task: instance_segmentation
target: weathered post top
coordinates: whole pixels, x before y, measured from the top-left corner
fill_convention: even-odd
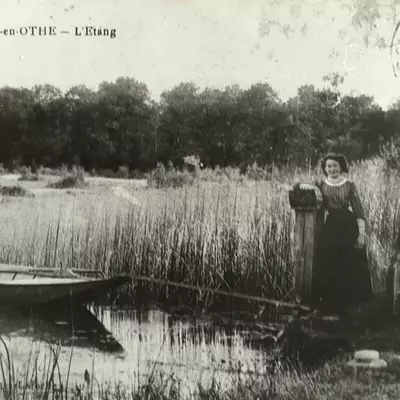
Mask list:
[[[320,200],[318,199],[316,194],[314,190],[306,189],[300,189],[298,185],[294,185],[293,190],[289,191],[289,200],[291,207],[296,210],[303,211],[312,211],[320,209],[322,204]]]
[[[323,223],[322,203],[313,189],[300,189],[298,183],[289,193],[289,201],[292,209],[294,209],[296,214],[296,219],[294,231],[294,241],[293,256],[295,268],[295,301],[309,305],[312,298],[312,291],[313,271],[316,257],[317,239],[320,228]]]

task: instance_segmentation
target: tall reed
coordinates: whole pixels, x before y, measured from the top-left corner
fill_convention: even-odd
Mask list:
[[[87,193],[72,198],[62,197],[61,203],[47,199],[22,199],[20,205],[10,204],[7,219],[15,210],[14,227],[9,221],[7,234],[0,243],[0,260],[4,262],[41,265],[51,267],[101,269],[111,276],[122,273],[143,275],[206,287],[289,300],[293,287],[293,262],[292,255],[294,214],[288,203],[288,191],[296,181],[312,181],[317,175],[316,171],[280,171],[276,169],[267,173],[271,180],[253,181],[247,178],[243,182],[227,179],[217,182],[197,180],[195,184],[181,188],[143,189],[134,192],[139,204],[133,205],[124,200],[110,197],[109,192]],[[351,177],[356,183],[366,211],[368,235],[367,250],[373,272],[375,290],[382,290],[395,236],[400,232],[398,174],[390,170],[381,158],[357,164],[351,169]],[[146,283],[136,282],[133,292],[122,293],[126,302],[135,294],[142,298],[152,297],[178,304],[183,300],[185,305],[209,304],[210,299],[201,293]],[[214,303],[226,304],[229,299],[215,298]],[[0,220],[7,218],[0,213]],[[22,225],[19,219],[25,219]]]

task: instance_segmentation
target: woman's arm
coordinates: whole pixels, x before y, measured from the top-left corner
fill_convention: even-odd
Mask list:
[[[299,182],[294,185],[295,190],[296,189],[309,190],[314,190],[315,188],[319,189],[320,183],[319,181],[314,181],[311,183],[299,183]]]
[[[294,186],[295,189],[310,190],[314,190],[315,194],[318,201],[322,202],[323,196],[322,198],[322,193],[319,186],[320,186],[319,182],[318,181],[314,181],[314,183],[296,183]]]
[[[357,243],[357,247],[363,247],[365,240],[365,214],[364,209],[355,184],[351,182],[350,199],[350,204],[355,215],[356,213],[359,236]]]
[[[356,214],[358,220],[363,220],[365,223],[365,214],[363,206],[356,187],[354,183],[350,182],[351,186],[350,191],[350,204],[354,213]]]

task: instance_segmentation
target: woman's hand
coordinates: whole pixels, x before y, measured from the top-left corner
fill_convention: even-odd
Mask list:
[[[323,200],[322,194],[319,188],[315,185],[304,183],[299,185],[299,188],[303,190],[314,190],[314,191],[316,195],[317,201],[322,202]]]
[[[362,249],[365,245],[365,235],[362,235],[362,234],[358,236],[355,247],[358,249]]]
[[[316,186],[311,184],[303,183],[299,185],[299,188],[303,190],[315,190]]]

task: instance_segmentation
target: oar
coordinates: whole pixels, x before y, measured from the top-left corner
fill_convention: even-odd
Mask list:
[[[206,288],[193,285],[175,282],[144,276],[133,275],[127,277],[134,279],[158,284],[178,287],[188,289],[231,297],[239,298],[252,301],[301,310],[304,311],[313,311],[310,307],[304,305],[266,298],[258,296],[252,296],[241,293],[224,291],[217,289]],[[2,264],[0,262],[0,272],[19,273],[41,273],[60,272],[60,269],[56,268],[38,268],[29,266]],[[75,273],[96,273],[96,270],[74,269],[69,270]]]
[[[163,280],[161,279],[143,276],[133,275],[132,278],[134,280],[138,280],[165,285],[172,286],[205,292],[215,294],[243,299],[263,303],[272,304],[278,306],[297,309],[304,311],[313,311],[310,307],[304,305],[282,301],[278,300],[270,299],[258,296],[252,296],[240,293],[223,291],[218,289],[215,289],[200,287],[194,285],[175,282]]]

